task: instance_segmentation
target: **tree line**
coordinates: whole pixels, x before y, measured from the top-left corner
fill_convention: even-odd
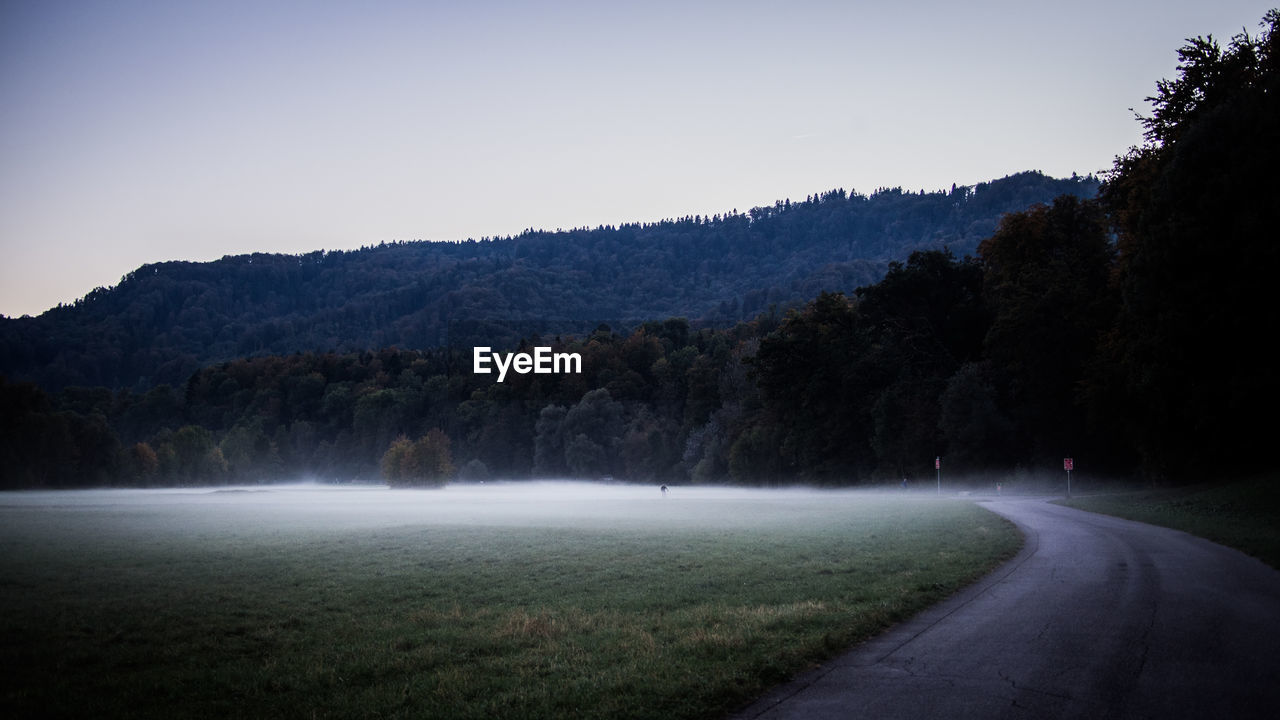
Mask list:
[[[1270,461],[1268,417],[1280,396],[1280,386],[1260,342],[1274,326],[1270,282],[1277,270],[1277,96],[1275,11],[1257,37],[1241,34],[1224,46],[1200,37],[1181,49],[1178,77],[1158,83],[1144,143],[1118,158],[1095,199],[1068,195],[1006,215],[970,255],[923,248],[851,292],[823,292],[798,308],[770,308],[728,327],[701,327],[682,318],[642,322],[623,332],[602,324],[589,334],[526,334],[520,344],[582,354],[582,375],[514,375],[503,383],[470,372],[470,348],[301,353],[245,357],[199,368],[183,383],[136,390],[68,387],[51,394],[27,382],[0,382],[0,469],[5,487],[272,481],[287,478],[411,481],[415,478],[613,477],[630,480],[846,484],[930,475],[938,455],[957,473],[1057,466],[1068,455],[1093,472],[1138,473],[1163,481],[1211,480],[1257,471]]]
[[[518,236],[457,243],[423,242],[390,243],[348,252],[320,251],[303,255],[251,254],[204,263],[168,262],[142,266],[111,289],[100,288],[80,300],[33,318],[0,318],[0,372],[14,381],[31,381],[52,392],[68,386],[102,386],[143,392],[158,384],[180,385],[198,368],[243,357],[312,352],[346,353],[391,346],[411,348],[488,346],[508,350],[532,334],[589,334],[600,322],[627,329],[656,318],[682,316],[701,326],[728,327],[774,307],[799,306],[822,290],[851,290],[879,279],[890,261],[904,259],[912,250],[948,247],[965,254],[993,231],[1001,214],[1070,193],[1092,198],[1099,187],[1096,177],[1053,179],[1038,173],[1022,173],[991,182],[928,193],[889,188],[867,195],[837,190],[741,212],[556,232],[528,231]]]

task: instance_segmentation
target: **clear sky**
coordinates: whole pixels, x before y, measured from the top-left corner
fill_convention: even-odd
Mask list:
[[[1177,49],[1192,35],[1254,33],[1271,2],[1158,0],[907,2],[602,2],[245,2],[0,0],[0,314],[35,314],[107,285],[144,263],[174,259],[209,260],[228,254],[346,249],[395,240],[454,240],[749,209],[838,187],[868,193],[882,186],[934,190],[1033,169],[1057,176],[1102,171],[1141,135],[1130,108],[1142,113],[1158,79],[1174,76]]]

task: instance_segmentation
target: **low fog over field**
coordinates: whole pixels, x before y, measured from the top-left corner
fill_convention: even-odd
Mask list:
[[[880,495],[869,491],[793,489],[750,489],[700,486],[671,488],[664,494],[659,487],[578,482],[541,481],[452,485],[436,490],[390,489],[384,486],[350,486],[306,484],[219,488],[145,489],[112,489],[69,491],[32,491],[0,494],[0,510],[47,510],[40,515],[72,513],[117,524],[183,532],[272,533],[291,529],[302,530],[378,528],[429,525],[458,525],[597,528],[639,526],[755,527],[799,521],[814,511]]]

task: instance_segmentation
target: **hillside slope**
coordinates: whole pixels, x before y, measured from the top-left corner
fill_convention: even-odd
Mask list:
[[[702,325],[725,326],[769,309],[807,301],[823,290],[846,291],[878,281],[889,261],[903,259],[913,250],[948,247],[957,255],[967,254],[993,232],[1001,215],[1066,194],[1093,197],[1099,184],[1093,177],[1058,180],[1030,171],[983,184],[927,194],[888,189],[867,196],[836,190],[793,203],[786,201],[740,213],[568,231],[529,231],[517,237],[455,243],[396,243],[347,252],[319,251],[304,255],[240,255],[206,263],[172,262],[144,265],[119,283],[34,318],[0,319],[0,372],[13,380],[30,380],[52,390],[71,385],[144,388],[163,382],[181,383],[200,366],[240,357],[308,351],[354,351],[378,347],[510,346],[533,334],[586,333],[603,323],[625,329],[647,320],[683,315]]]

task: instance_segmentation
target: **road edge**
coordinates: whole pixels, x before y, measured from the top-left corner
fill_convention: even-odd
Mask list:
[[[1017,554],[971,584],[959,590],[954,594],[872,637],[842,652],[837,656],[774,687],[728,716],[729,720],[752,720],[760,717],[817,682],[839,667],[865,667],[873,665],[985,593],[1015,571],[1039,550],[1039,535],[1037,531],[984,506],[983,509],[1015,525],[1024,540]],[[980,506],[989,501],[1015,498],[979,498],[970,501]],[[1047,501],[1039,498],[1026,498],[1025,501]]]

